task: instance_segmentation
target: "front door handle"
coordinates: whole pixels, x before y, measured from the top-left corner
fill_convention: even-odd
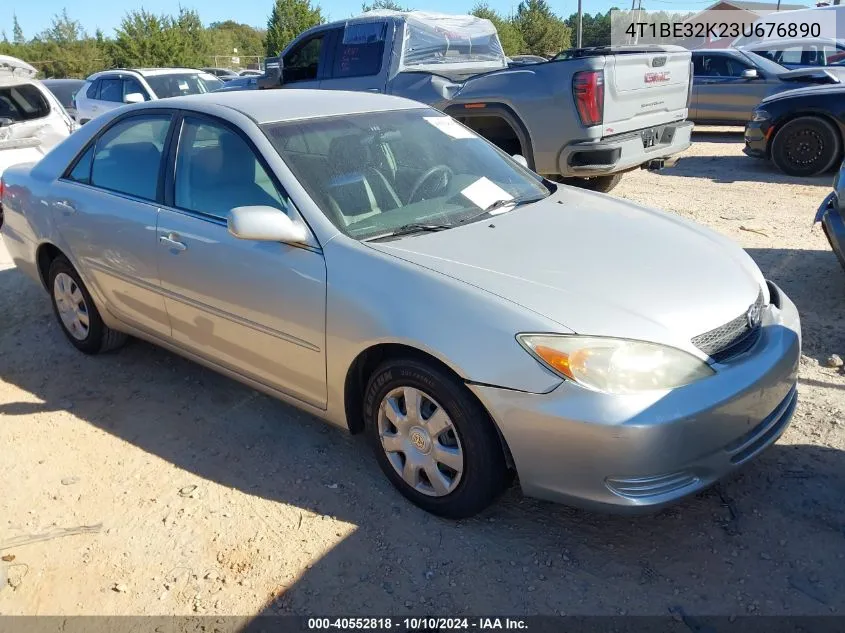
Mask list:
[[[159,241],[168,247],[170,250],[178,252],[185,251],[187,248],[187,246],[179,240],[179,236],[175,233],[170,232],[166,235],[162,235],[159,237]]]

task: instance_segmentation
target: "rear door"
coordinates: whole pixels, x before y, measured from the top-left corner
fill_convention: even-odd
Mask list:
[[[615,134],[641,129],[686,118],[690,71],[690,53],[686,51],[639,53],[607,55],[605,69],[604,134]]]

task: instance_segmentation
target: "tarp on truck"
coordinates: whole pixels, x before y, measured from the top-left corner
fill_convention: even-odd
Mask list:
[[[417,11],[403,12],[388,10],[373,10],[360,15],[347,23],[344,36],[344,43],[355,43],[346,39],[354,40],[367,35],[363,31],[366,23],[360,20],[367,18],[393,17],[401,19],[406,25],[400,70],[429,70],[444,64],[474,65],[484,64],[486,71],[507,67],[506,58],[493,23],[489,20],[469,15],[456,15]]]

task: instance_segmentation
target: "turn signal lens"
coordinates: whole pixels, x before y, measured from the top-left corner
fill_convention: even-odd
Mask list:
[[[521,334],[516,338],[525,349],[554,372],[591,390],[614,394],[629,394],[649,391],[673,389],[713,375],[715,371],[702,360],[680,349],[648,342],[623,339],[564,335]]]

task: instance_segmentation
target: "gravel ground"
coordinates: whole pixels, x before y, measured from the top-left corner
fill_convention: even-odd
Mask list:
[[[1,614],[419,614],[663,614],[676,609],[699,614],[842,614],[845,604],[845,375],[824,365],[829,353],[845,354],[845,276],[811,217],[829,187],[830,177],[797,181],[741,154],[741,136],[712,130],[699,134],[679,165],[656,174],[639,171],[627,175],[614,194],[707,224],[740,242],[801,309],[805,335],[799,387],[800,400],[794,422],[777,445],[729,481],[656,515],[636,518],[610,517],[524,499],[515,488],[480,518],[450,523],[417,511],[388,486],[360,438],[343,434],[291,408],[153,346],[136,341],[115,354],[92,358],[76,353],[61,335],[43,291],[12,268],[0,247],[0,546],[7,582],[0,592]]]

